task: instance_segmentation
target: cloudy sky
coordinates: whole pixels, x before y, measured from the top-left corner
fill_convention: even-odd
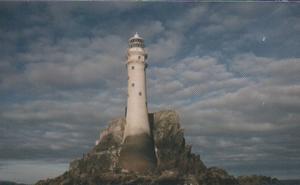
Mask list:
[[[234,175],[255,174],[269,175],[281,178],[300,178],[300,51],[300,4],[280,3],[116,3],[95,2],[75,3],[50,3],[34,2],[10,3],[0,2],[0,180],[12,180],[20,182],[33,183],[39,179],[58,175],[68,168],[68,163],[73,159],[81,156],[92,148],[101,131],[110,119],[123,116],[126,99],[127,76],[125,65],[125,56],[128,40],[136,31],[144,38],[149,56],[149,67],[147,72],[149,108],[151,112],[167,109],[174,109],[179,112],[187,141],[192,144],[194,152],[200,154],[202,159],[207,166],[218,166],[224,168]]]

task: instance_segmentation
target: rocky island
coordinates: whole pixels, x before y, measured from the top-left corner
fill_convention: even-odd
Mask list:
[[[149,119],[152,136],[154,140],[155,150],[155,154],[157,158],[157,166],[155,170],[147,172],[140,173],[124,171],[119,164],[119,159],[126,120],[123,118],[116,119],[111,121],[106,129],[101,132],[99,140],[95,147],[80,159],[75,160],[70,163],[69,170],[60,176],[53,179],[42,180],[36,183],[36,185],[114,185],[133,185],[137,184],[142,185],[185,185],[183,184],[195,185],[280,185],[280,181],[275,178],[260,176],[235,177],[227,173],[225,170],[215,167],[208,168],[202,161],[199,155],[191,153],[191,146],[186,143],[183,130],[180,125],[179,114],[172,110],[166,110],[149,114]]]

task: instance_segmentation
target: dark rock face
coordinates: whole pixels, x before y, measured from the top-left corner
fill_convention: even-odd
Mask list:
[[[150,124],[153,140],[144,137],[138,138],[129,138],[130,143],[135,143],[134,145],[145,142],[154,142],[155,152],[150,155],[156,155],[157,161],[151,161],[156,163],[156,167],[148,172],[138,173],[129,172],[122,169],[122,161],[126,161],[130,164],[134,159],[139,157],[134,155],[144,152],[148,153],[154,150],[142,147],[134,150],[139,150],[132,156],[128,155],[123,155],[129,157],[120,160],[120,151],[130,154],[131,149],[127,151],[126,147],[130,149],[130,145],[125,145],[125,149],[121,150],[124,146],[122,146],[122,142],[124,127],[126,123],[124,118],[114,120],[110,122],[108,128],[101,132],[99,143],[87,154],[81,159],[75,160],[70,163],[70,169],[62,175],[53,179],[42,180],[37,183],[37,185],[119,185],[183,185],[185,184],[194,185],[263,185],[261,184],[246,184],[244,180],[235,178],[229,175],[225,170],[217,168],[207,168],[200,159],[200,156],[191,153],[191,147],[185,143],[183,130],[180,126],[178,114],[174,111],[161,111],[149,115]],[[146,165],[142,163],[137,163],[131,166],[138,169],[140,165]],[[153,160],[151,157],[144,160]],[[154,168],[150,165],[149,169]]]

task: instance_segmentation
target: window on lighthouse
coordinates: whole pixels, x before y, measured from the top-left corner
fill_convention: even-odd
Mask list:
[[[140,97],[142,94],[140,91],[139,93]]]
[[[134,67],[134,66],[132,66],[131,68],[133,71]]]
[[[136,85],[133,83],[130,85],[133,87]]]

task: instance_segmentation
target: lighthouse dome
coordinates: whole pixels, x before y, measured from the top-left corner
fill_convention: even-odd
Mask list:
[[[144,39],[139,36],[138,33],[135,33],[135,35],[129,39],[129,48],[137,47],[144,48]]]

